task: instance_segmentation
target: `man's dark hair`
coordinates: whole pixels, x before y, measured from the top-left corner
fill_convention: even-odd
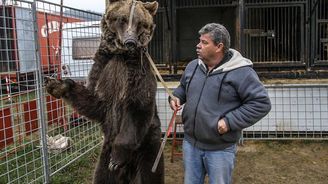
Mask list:
[[[226,28],[222,25],[217,23],[210,23],[208,24],[207,24],[199,30],[199,34],[201,35],[205,34],[209,34],[215,44],[223,43],[224,47],[224,52],[227,53],[230,47],[230,35]]]

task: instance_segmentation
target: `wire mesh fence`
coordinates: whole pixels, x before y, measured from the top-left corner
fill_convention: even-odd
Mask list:
[[[244,130],[244,138],[247,139],[323,139],[328,139],[328,100],[327,96],[328,92],[328,88],[327,84],[292,84],[284,85],[266,85],[272,104],[272,108],[269,114],[258,123]]]
[[[243,130],[242,140],[248,139],[275,140],[300,139],[305,139],[328,140],[328,84],[317,84],[313,83],[307,85],[305,80],[303,84],[287,84],[265,85],[269,95],[272,104],[272,108],[268,115],[267,115],[261,120],[252,126]],[[173,112],[170,108],[167,100],[168,96],[163,88],[158,88],[158,94],[157,103],[159,114],[162,124],[162,130],[165,131],[167,127]],[[183,126],[179,125],[177,129],[178,134],[177,138],[183,138]]]
[[[99,24],[96,29],[94,24],[101,19],[101,14],[83,11],[43,1],[2,1],[0,8],[0,40],[1,46],[0,50],[1,88],[0,121],[0,183],[50,183],[50,177],[81,156],[101,143],[101,136],[98,126],[79,115],[69,106],[61,100],[54,99],[46,94],[42,85],[44,76],[51,76],[57,78],[73,77],[81,78],[85,76],[91,65],[90,55],[87,51],[98,47],[99,39]],[[77,65],[69,69],[66,65],[78,58]],[[77,47],[75,51],[69,50],[73,45]],[[95,39],[90,39],[91,35]]]
[[[0,118],[0,183],[49,183],[52,176],[100,144],[102,140],[100,131],[96,123],[92,123],[79,114],[62,100],[55,99],[47,95],[42,84],[45,76],[49,76],[60,79],[70,78],[80,82],[84,83],[93,62],[92,57],[99,44],[100,31],[99,26],[100,14],[80,10],[44,1],[3,1],[0,7],[0,67],[1,85]],[[272,110],[263,120],[244,131],[243,139],[328,139],[328,85],[266,85],[272,102]],[[162,123],[162,132],[166,131],[172,113],[167,100],[168,96],[163,88],[159,87],[157,94],[157,103],[159,115]],[[178,125],[178,138],[182,138],[184,126]]]

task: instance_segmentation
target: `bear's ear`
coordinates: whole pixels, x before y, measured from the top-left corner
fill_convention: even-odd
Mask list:
[[[108,0],[109,5],[111,3],[113,3],[121,0]]]
[[[158,7],[158,2],[154,1],[155,2],[149,2],[143,3],[143,6],[148,10],[150,14],[154,16],[156,14]]]

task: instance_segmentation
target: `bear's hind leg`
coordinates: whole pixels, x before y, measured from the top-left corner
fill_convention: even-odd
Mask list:
[[[102,148],[100,156],[98,160],[97,166],[94,175],[93,184],[108,184],[112,183],[110,177],[109,173],[108,165],[110,161],[110,155],[111,149],[108,143],[105,141]]]
[[[137,170],[136,177],[133,183],[136,184],[164,184],[164,162],[163,155],[162,155],[155,173],[154,174],[151,170],[153,165],[153,160],[155,159],[151,159],[145,157],[138,163],[140,163]]]

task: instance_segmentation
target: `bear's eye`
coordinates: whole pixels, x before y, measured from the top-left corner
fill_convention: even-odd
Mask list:
[[[128,22],[127,18],[123,17],[121,19],[120,17],[119,23],[122,24],[122,25],[127,23]]]
[[[139,28],[148,29],[149,27],[147,23],[143,23],[141,21],[138,25]]]
[[[117,17],[112,17],[111,19],[110,17],[110,22],[116,22],[117,21]]]

